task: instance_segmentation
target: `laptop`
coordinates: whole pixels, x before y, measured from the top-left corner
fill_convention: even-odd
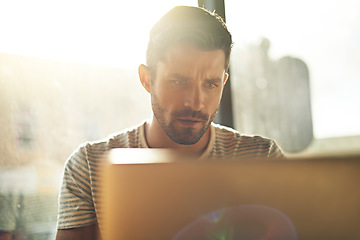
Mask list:
[[[101,223],[103,239],[121,239],[142,240],[147,239],[168,240],[247,239],[278,239],[360,239],[360,156],[278,160],[244,159],[232,160],[222,159],[203,161],[180,156],[168,150],[152,149],[113,149],[106,157],[107,163],[103,170],[104,175],[101,201],[103,214]]]

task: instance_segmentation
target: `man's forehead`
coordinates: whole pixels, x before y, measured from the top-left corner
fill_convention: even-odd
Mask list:
[[[182,64],[198,64],[199,62],[212,65],[212,67],[221,68],[225,67],[225,53],[222,49],[204,50],[194,45],[190,44],[176,44],[168,47],[165,51],[163,57],[159,62],[167,63]]]

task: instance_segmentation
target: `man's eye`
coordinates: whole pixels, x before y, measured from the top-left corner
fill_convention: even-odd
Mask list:
[[[184,85],[185,83],[185,81],[179,80],[171,80],[171,82],[172,84],[180,86],[180,85]]]
[[[208,83],[207,86],[209,89],[213,89],[217,87],[218,87],[218,85],[214,83]]]

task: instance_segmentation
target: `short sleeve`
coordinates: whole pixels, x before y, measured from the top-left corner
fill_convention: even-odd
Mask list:
[[[281,149],[278,145],[274,140],[270,140],[269,156],[269,158],[280,159],[286,159],[286,158]]]
[[[86,148],[81,146],[78,150],[73,153],[66,163],[65,166],[62,184],[59,197],[58,222],[57,229],[63,229],[79,227],[89,225],[97,222],[97,220],[94,206],[91,188],[89,166],[87,159]]]

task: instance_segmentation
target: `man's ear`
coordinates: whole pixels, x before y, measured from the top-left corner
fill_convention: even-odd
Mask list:
[[[225,85],[229,77],[229,74],[226,72],[225,71],[223,82],[224,82],[224,86]]]
[[[151,75],[149,67],[143,64],[141,64],[138,69],[138,72],[140,80],[142,85],[145,89],[146,91],[150,93],[151,89],[150,88]]]

